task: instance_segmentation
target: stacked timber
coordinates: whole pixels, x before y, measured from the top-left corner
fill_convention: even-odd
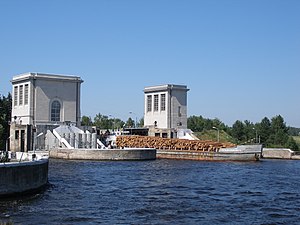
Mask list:
[[[182,150],[205,151],[217,151],[221,148],[235,147],[235,145],[231,143],[224,143],[211,141],[195,140],[175,139],[155,137],[145,136],[138,136],[134,135],[132,136],[118,136],[116,140],[116,144],[118,148],[152,148],[164,150]]]

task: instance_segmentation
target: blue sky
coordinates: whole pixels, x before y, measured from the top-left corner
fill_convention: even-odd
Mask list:
[[[218,118],[228,125],[238,120],[249,120],[256,123],[266,116],[270,118],[279,114],[283,116],[287,125],[300,127],[300,106],[299,102],[300,66],[300,0],[189,0],[185,1],[171,0],[64,0],[38,1],[0,0],[0,94],[6,95],[11,89],[10,81],[12,76],[26,72],[39,72],[78,75],[85,81],[82,86],[82,115],[94,116],[98,113],[115,116],[126,121],[131,110],[140,119],[143,115],[143,90],[145,86],[164,84],[186,84],[190,90],[188,94],[188,115],[201,115],[208,118]]]

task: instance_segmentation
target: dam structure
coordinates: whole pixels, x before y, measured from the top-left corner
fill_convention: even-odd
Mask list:
[[[50,158],[56,158],[74,160],[113,160],[117,161],[128,160],[152,160],[156,159],[156,149],[150,148],[112,148],[110,143],[115,141],[115,135],[111,135],[108,139],[108,143],[104,143],[98,139],[96,133],[91,133],[88,131],[84,131],[74,126],[66,125],[61,125],[52,131],[48,130],[46,136],[46,150],[48,150]]]

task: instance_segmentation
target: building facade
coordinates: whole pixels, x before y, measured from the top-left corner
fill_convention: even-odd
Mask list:
[[[168,137],[172,138],[176,136],[177,129],[187,129],[187,92],[190,90],[184,85],[165,84],[165,85],[146,87],[144,90],[145,99],[144,114],[144,126],[149,128],[149,135],[154,136]]]
[[[82,79],[77,76],[61,75],[38,73],[26,73],[20,75],[14,76],[11,82],[12,84],[12,117],[11,126],[10,147],[11,151],[26,151],[31,150],[36,147],[35,139],[43,134],[45,134],[47,129],[66,123],[75,125],[79,125],[81,116],[80,111],[80,94]]]

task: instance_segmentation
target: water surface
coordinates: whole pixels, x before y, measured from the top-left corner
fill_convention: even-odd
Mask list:
[[[300,161],[274,160],[247,163],[227,162],[208,162],[196,161],[162,160],[136,162],[132,161],[118,162],[101,162],[50,160],[49,171],[49,177],[50,187],[42,193],[18,199],[0,200],[0,220],[5,221],[9,220],[17,224],[300,224]]]

